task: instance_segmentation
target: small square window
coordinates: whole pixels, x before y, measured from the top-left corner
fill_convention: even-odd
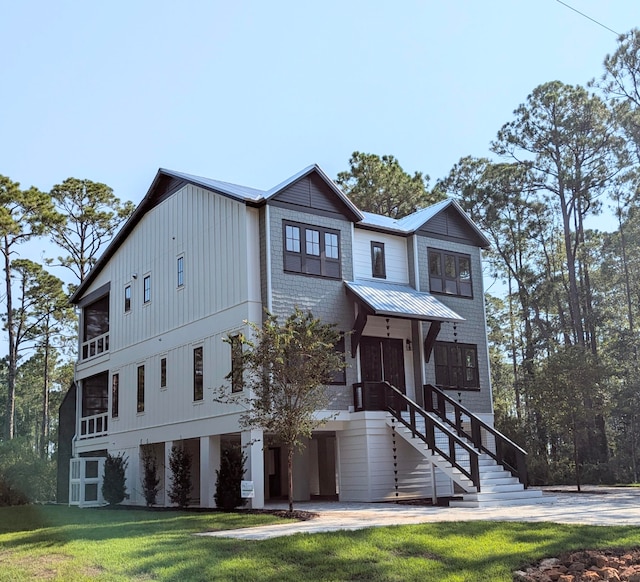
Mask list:
[[[180,256],[177,260],[177,286],[180,287],[184,286],[184,257]]]
[[[300,253],[300,228],[296,226],[290,225],[286,225],[285,232],[286,243],[286,247],[285,247],[288,252]]]
[[[128,313],[131,309],[131,285],[126,285],[124,291],[124,311]]]
[[[320,256],[320,235],[319,231],[310,229],[306,229],[306,255]]]
[[[151,279],[150,275],[148,275],[144,277],[143,282],[143,301],[145,304],[150,302],[151,296]]]

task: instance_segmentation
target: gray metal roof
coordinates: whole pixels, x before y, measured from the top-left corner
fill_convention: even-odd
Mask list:
[[[159,171],[185,180],[228,195],[241,200],[259,201],[265,197],[265,191],[249,187],[212,179],[166,169],[161,167]]]
[[[429,321],[463,322],[465,319],[446,306],[430,294],[418,291],[408,285],[397,284],[384,282],[360,281],[345,282],[345,286],[377,315],[384,316],[399,317]]]

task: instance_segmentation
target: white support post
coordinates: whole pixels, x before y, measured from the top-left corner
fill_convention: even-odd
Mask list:
[[[170,462],[171,450],[173,445],[173,441],[165,441],[164,458],[164,506],[169,507],[173,505],[169,498],[169,490],[171,486],[172,482],[172,475],[170,467]]]
[[[220,435],[206,436],[200,437],[200,507],[215,508],[214,496],[215,492],[216,472],[220,467]]]
[[[247,460],[245,468],[245,480],[253,481],[254,489],[254,497],[250,500],[252,509],[262,509],[264,505],[264,467],[263,434],[262,430],[253,429],[241,432],[241,442],[242,448],[247,456]]]

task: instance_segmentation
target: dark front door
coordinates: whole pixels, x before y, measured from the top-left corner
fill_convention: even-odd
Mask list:
[[[360,353],[362,380],[365,382],[386,381],[406,394],[404,362],[404,349],[402,339],[369,337],[365,336],[360,341]]]

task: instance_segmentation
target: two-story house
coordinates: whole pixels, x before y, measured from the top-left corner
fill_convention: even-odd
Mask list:
[[[224,447],[240,443],[247,453],[246,478],[254,482],[253,508],[287,494],[286,465],[280,445],[260,430],[240,428],[241,404],[222,403],[214,397],[230,371],[239,365],[236,344],[222,341],[246,331],[246,321],[260,322],[265,310],[285,318],[296,305],[346,332],[341,346],[348,366],[328,387],[332,419],[318,429],[294,462],[294,493],[296,501],[318,496],[354,501],[463,496],[460,502],[473,505],[537,500],[539,492],[525,490],[524,452],[494,430],[483,295],[481,251],[489,242],[452,199],[397,220],[360,211],[315,164],[266,191],[160,169],[139,206],[70,300],[80,309],[79,353],[74,384],[61,407],[60,488],[72,504],[100,504],[102,465],[107,453],[127,455],[128,503],[142,504],[142,454],[152,455],[160,468],[160,504],[170,505],[167,493],[171,479],[168,460],[173,445],[181,446],[192,455],[193,504],[212,508],[216,473]],[[227,390],[242,392],[245,385],[237,380]]]

